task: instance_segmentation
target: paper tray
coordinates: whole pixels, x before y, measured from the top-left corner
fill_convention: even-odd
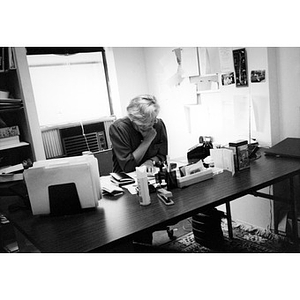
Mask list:
[[[197,183],[211,178],[213,177],[213,174],[212,169],[208,169],[203,171],[182,177],[181,177],[177,179],[178,187],[181,188]]]
[[[35,162],[32,168],[26,169],[24,172],[24,177],[27,188],[33,215],[40,214],[47,214],[51,213],[50,208],[49,188],[53,186],[58,186],[62,185],[75,184],[81,208],[83,209],[98,206],[98,202],[101,198],[101,191],[98,166],[96,158],[88,155],[86,156],[80,156],[40,161]]]

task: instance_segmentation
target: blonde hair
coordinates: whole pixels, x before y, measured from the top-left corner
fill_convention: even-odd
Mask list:
[[[144,123],[149,123],[153,121],[157,116],[159,112],[160,108],[157,102],[157,100],[154,96],[145,94],[146,95],[141,95],[136,97],[131,100],[127,108],[127,112],[129,117],[131,120],[135,120]]]

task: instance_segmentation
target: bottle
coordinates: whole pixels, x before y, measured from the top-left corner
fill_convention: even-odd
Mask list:
[[[142,166],[140,167],[136,167],[137,182],[138,186],[138,191],[139,201],[140,205],[145,206],[151,204],[151,200],[149,192],[148,181],[146,169],[146,166]]]

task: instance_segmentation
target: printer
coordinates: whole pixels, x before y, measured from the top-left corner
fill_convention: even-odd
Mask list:
[[[213,148],[212,139],[211,137],[206,137],[200,136],[199,139],[199,143],[189,149],[188,148],[187,157],[189,163],[194,163],[205,158],[210,155],[210,151],[209,150]]]

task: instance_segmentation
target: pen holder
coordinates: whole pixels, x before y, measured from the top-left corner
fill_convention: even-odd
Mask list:
[[[165,178],[167,185],[167,189],[170,190],[174,188],[178,187],[177,180],[176,172],[177,171],[173,170],[169,172],[164,173],[166,178]]]

